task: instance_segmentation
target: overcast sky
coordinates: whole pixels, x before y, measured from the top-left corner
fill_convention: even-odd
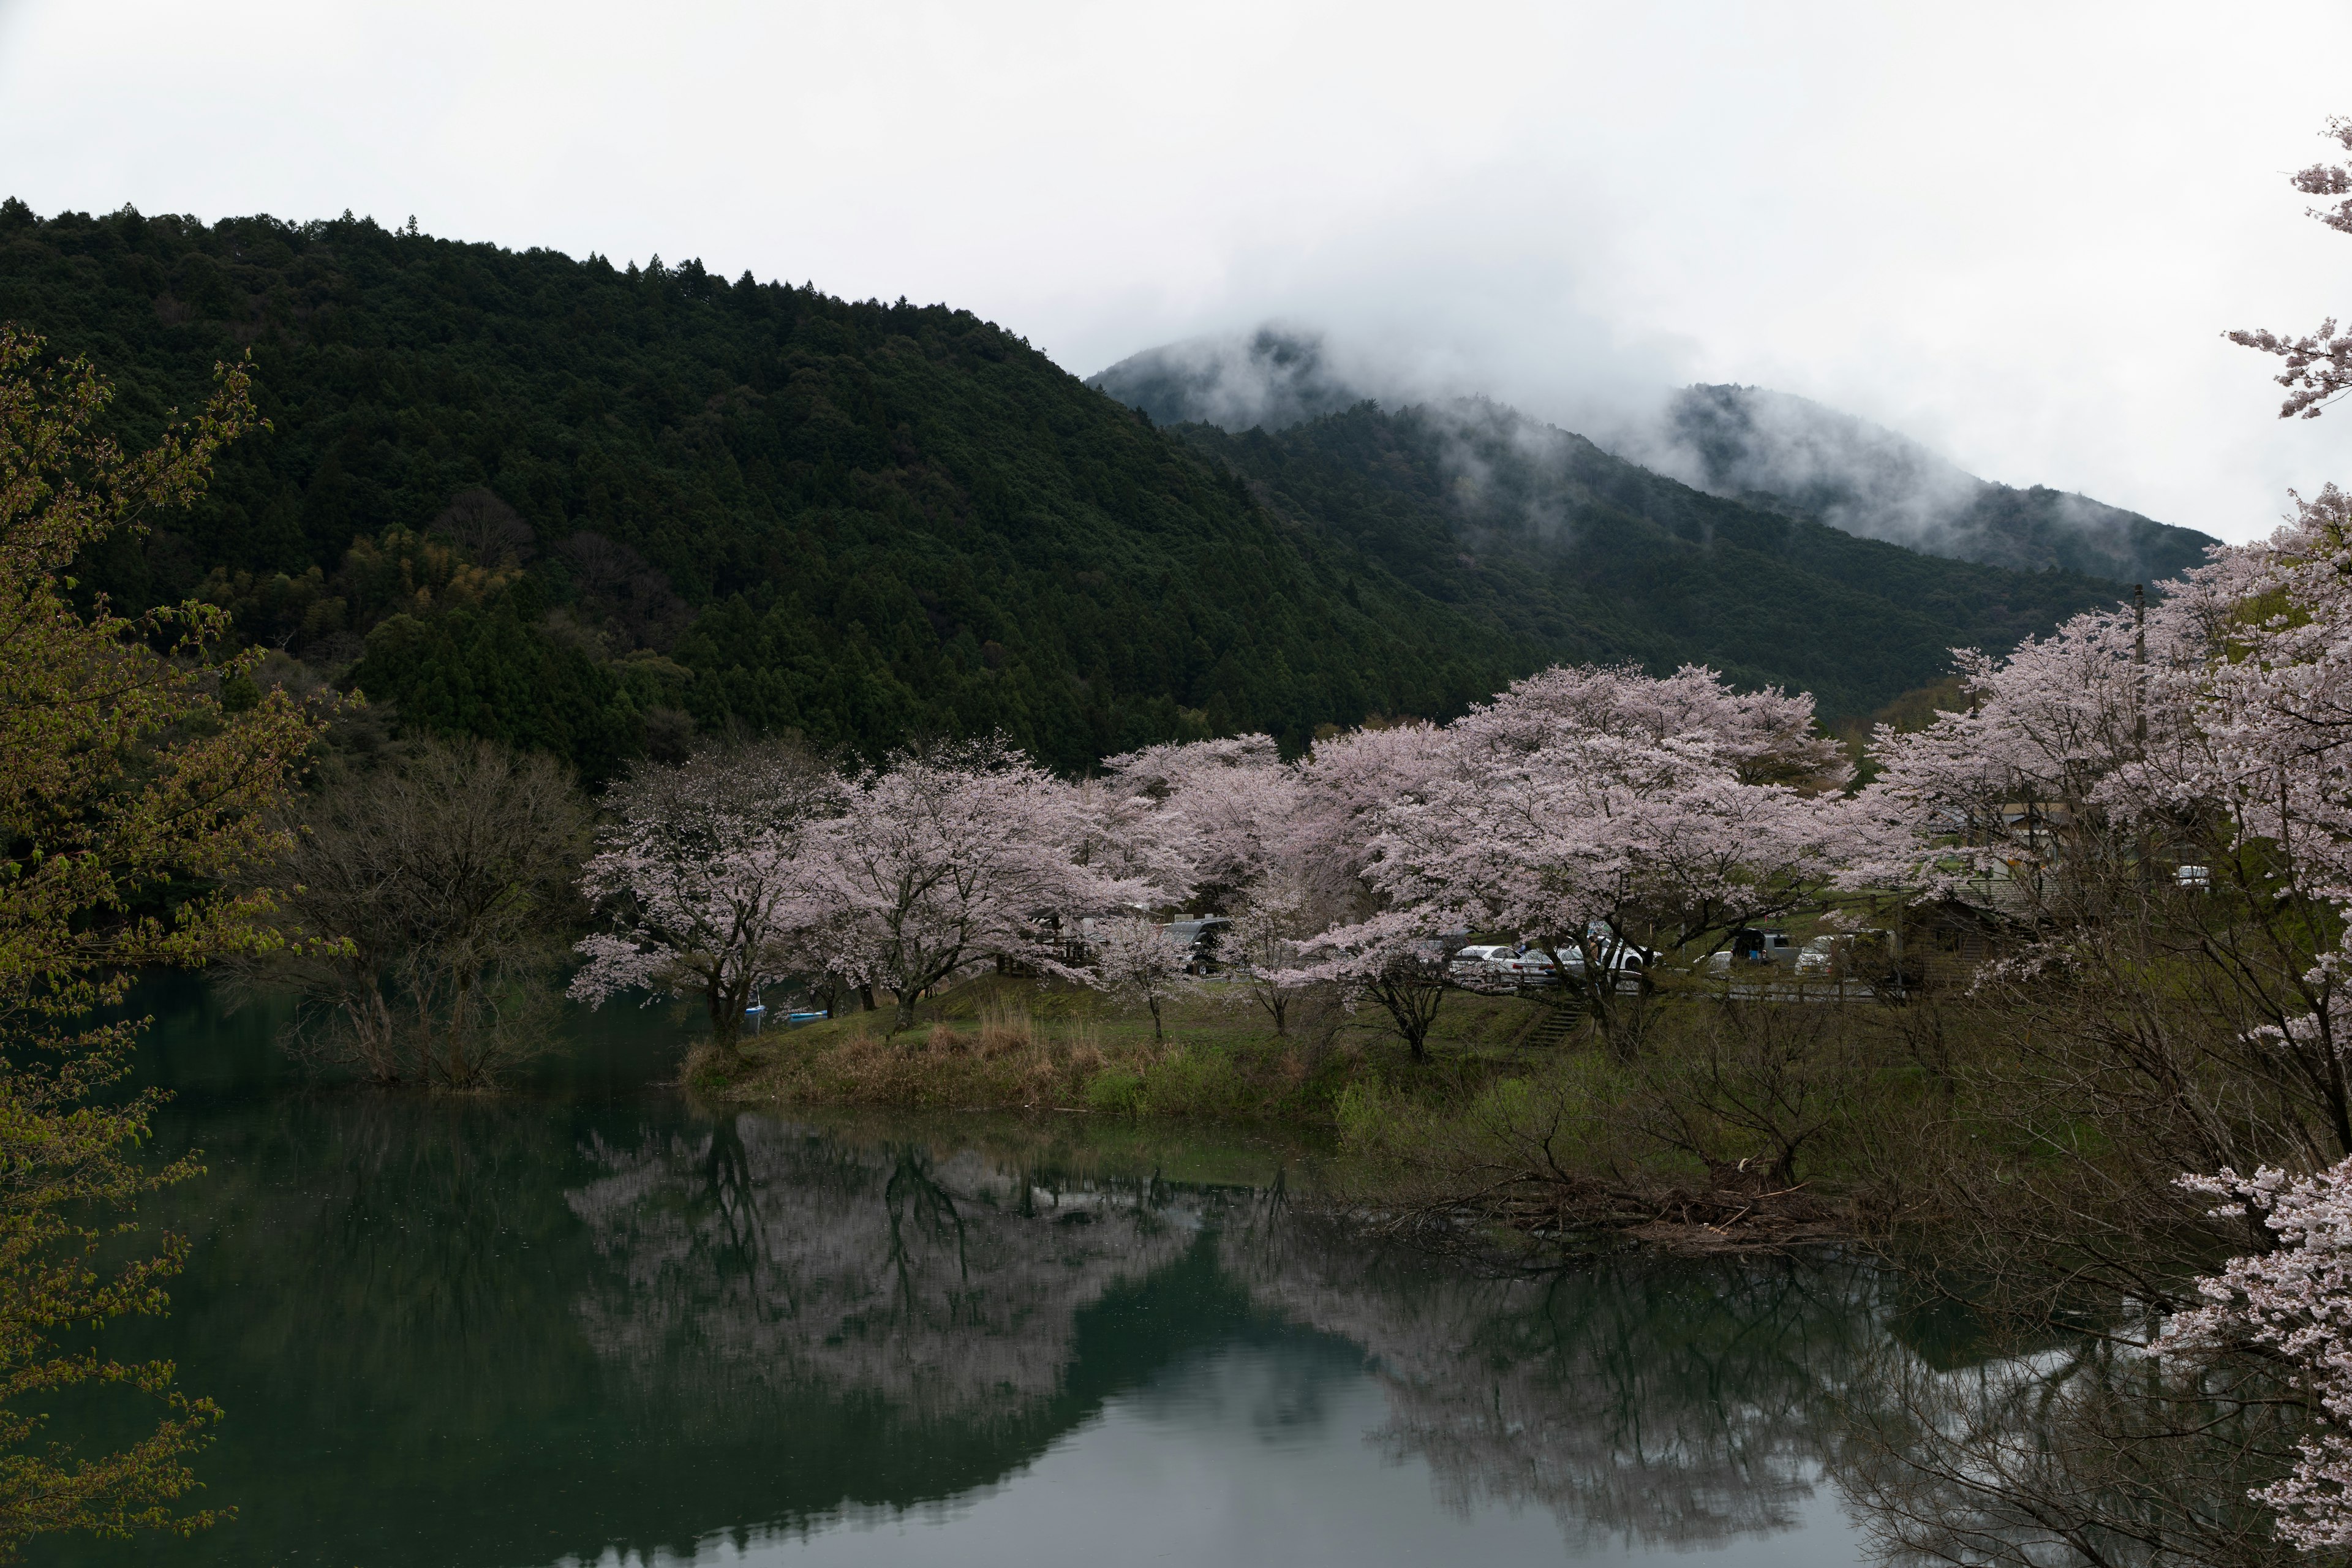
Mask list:
[[[0,0],[0,185],[36,208],[326,216],[349,209],[447,236],[814,281],[837,294],[950,301],[1003,323],[1081,375],[1166,339],[1286,318],[1566,421],[1673,382],[1735,380],[1804,394],[1909,432],[1987,478],[2063,487],[2238,540],[2267,531],[2294,488],[2352,476],[2352,405],[2312,424],[2281,424],[2266,361],[2220,340],[2232,325],[2305,330],[2352,305],[2352,241],[2311,224],[2283,176],[2328,151],[2315,133],[2352,98],[2323,85],[2352,48],[2352,5],[1691,5],[1057,4],[691,4]]]

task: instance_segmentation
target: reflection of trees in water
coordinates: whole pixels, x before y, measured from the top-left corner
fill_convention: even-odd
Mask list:
[[[1118,1283],[1133,1285],[1184,1251],[1197,1231],[1191,1214],[1141,1184],[1044,1192],[1028,1173],[998,1167],[968,1152],[940,1160],[921,1145],[855,1146],[761,1117],[742,1116],[656,1135],[629,1149],[592,1139],[585,1152],[600,1174],[567,1194],[605,1267],[593,1273],[576,1310],[590,1343],[637,1376],[723,1391],[761,1384],[892,1402],[928,1420],[951,1415],[1002,1420],[1015,1404],[1050,1399],[1060,1388],[1077,1313]]]
[[[2308,1554],[2273,1538],[2266,1514],[2246,1493],[2281,1472],[2301,1426],[2299,1405],[2258,1365],[2200,1372],[2163,1363],[2113,1341],[2084,1337],[2030,1354],[1941,1371],[1915,1358],[1876,1357],[1855,1404],[1838,1467],[1839,1479],[1880,1555],[1892,1563],[2005,1564],[2016,1568],[2066,1568],[2084,1563],[2129,1568],[2266,1568],[2273,1564],[2344,1563],[2344,1554]]]
[[[1549,1509],[1575,1544],[1613,1536],[1637,1545],[1689,1547],[1793,1527],[1832,1445],[1836,1401],[1885,1331],[1881,1280],[1860,1267],[1749,1259],[1699,1262],[1627,1258],[1537,1279],[1483,1279],[1409,1258],[1379,1256],[1369,1266],[1361,1245],[1306,1225],[1228,1232],[1224,1256],[1257,1293],[1313,1327],[1348,1337],[1370,1351],[1392,1415],[1375,1438],[1391,1458],[1425,1459],[1445,1502],[1460,1510],[1483,1500]]]
[[[1188,1398],[1163,1373],[1177,1357],[1244,1348],[1249,1374],[1225,1386],[1269,1433],[1323,1426],[1332,1388],[1367,1365],[1390,1403],[1378,1449],[1428,1464],[1444,1501],[1550,1510],[1570,1538],[1692,1547],[1794,1524],[1824,1462],[1865,1501],[2011,1530],[2003,1498],[1956,1496],[1901,1467],[1921,1451],[1895,1394],[2031,1447],[2061,1428],[2019,1390],[1903,1348],[1890,1285],[1865,1268],[1788,1262],[1617,1260],[1542,1279],[1486,1279],[1363,1245],[1283,1213],[1278,1196],[1055,1176],[1014,1156],[824,1134],[748,1115],[706,1123],[659,1106],[577,1110],[353,1098],[279,1101],[204,1126],[214,1173],[161,1214],[194,1235],[199,1251],[157,1352],[230,1408],[226,1437],[205,1467],[213,1499],[245,1510],[241,1523],[188,1548],[185,1560],[506,1563],[673,1546],[734,1526],[814,1527],[849,1503],[899,1508],[997,1485],[1116,1397]],[[1867,1450],[1853,1440],[1853,1415],[1874,1413],[1895,1440]],[[1927,1394],[1958,1398],[1977,1380],[2004,1401],[1930,1407]],[[2043,1498],[2086,1473],[2048,1468]],[[2140,1499],[2166,1480],[2151,1461]]]
[[[1427,1462],[1443,1500],[1460,1510],[1487,1501],[1549,1509],[1576,1543],[1614,1536],[1643,1546],[1694,1546],[1793,1527],[1835,1442],[1836,1413],[1892,1316],[1882,1277],[1858,1266],[1774,1260],[1621,1260],[1536,1279],[1479,1278],[1410,1257],[1375,1256],[1341,1233],[1288,1217],[1276,1194],[1228,1209],[1207,1195],[1107,1184],[1046,1199],[1035,1177],[968,1152],[943,1159],[916,1145],[856,1146],[747,1115],[706,1131],[674,1132],[631,1150],[590,1146],[601,1175],[570,1195],[607,1265],[578,1310],[591,1343],[677,1396],[683,1384],[739,1395],[754,1384],[893,1405],[920,1422],[1007,1423],[1066,1395],[1088,1310],[1190,1259],[1200,1218],[1216,1234],[1210,1266],[1265,1312],[1364,1347],[1392,1415],[1372,1439],[1390,1458]],[[1290,1391],[1312,1407],[1320,1384]]]
[[[237,1523],[171,1550],[170,1561],[505,1563],[689,1546],[711,1531],[750,1525],[803,1528],[852,1503],[902,1507],[998,1483],[1196,1336],[1223,1333],[1247,1304],[1200,1245],[1192,1199],[1144,1182],[1074,1184],[916,1147],[846,1143],[751,1117],[708,1124],[660,1105],[604,1108],[330,1095],[216,1111],[167,1129],[205,1145],[212,1175],[170,1194],[149,1216],[191,1234],[197,1259],[142,1353],[168,1354],[230,1411],[222,1444],[205,1458],[208,1500],[240,1508]]]

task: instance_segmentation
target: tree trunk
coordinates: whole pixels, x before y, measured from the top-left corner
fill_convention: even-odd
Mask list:
[[[706,991],[707,1005],[711,1026],[713,1045],[724,1059],[731,1063],[742,1060],[740,1045],[742,1018],[742,1003],[724,989],[715,987]]]

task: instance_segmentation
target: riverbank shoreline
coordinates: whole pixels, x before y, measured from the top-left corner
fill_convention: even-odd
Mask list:
[[[1593,1052],[1559,1045],[1530,1046],[1555,1010],[1526,997],[1451,993],[1438,1016],[1426,1060],[1414,1061],[1379,1013],[1299,1010],[1282,1035],[1241,996],[1203,990],[1164,1010],[1160,1030],[1141,1008],[1123,1008],[1093,992],[988,975],[925,1003],[910,1028],[891,1030],[888,1012],[864,1012],[746,1037],[732,1063],[706,1044],[690,1056],[679,1079],[691,1097],[712,1106],[754,1110],[1008,1118],[1137,1131],[1211,1127],[1311,1144],[1328,1164],[1318,1192],[1295,1198],[1357,1227],[1441,1251],[1561,1257],[1632,1249],[1689,1257],[1768,1253],[1867,1241],[1857,1208],[1829,1183],[1773,1181],[1763,1163],[1700,1162],[1654,1149],[1630,1163],[1603,1155],[1594,1171],[1579,1170],[1555,1148],[1532,1160],[1499,1143],[1471,1159],[1460,1148],[1501,1105],[1520,1103]]]
[[[680,1082],[717,1104],[1100,1115],[1263,1122],[1328,1132],[1339,1129],[1335,1106],[1349,1087],[1368,1082],[1409,1084],[1414,1093],[1446,1098],[1475,1090],[1532,1058],[1523,1045],[1551,1010],[1518,996],[1451,994],[1430,1037],[1430,1059],[1414,1063],[1379,1013],[1297,1003],[1280,1033],[1239,988],[1209,984],[1166,1005],[1158,1029],[1148,1012],[1080,988],[986,974],[921,1004],[912,1026],[894,1030],[888,1010],[856,1012],[796,1027],[768,1029],[738,1041],[740,1062],[729,1062],[707,1043],[689,1055]]]

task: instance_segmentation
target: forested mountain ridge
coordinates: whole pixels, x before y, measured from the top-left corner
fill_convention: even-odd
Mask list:
[[[1954,646],[2004,648],[2083,608],[2116,601],[2116,584],[2065,572],[2021,573],[1940,559],[1690,489],[1496,404],[1468,401],[1386,412],[1370,403],[1270,433],[1259,428],[1237,436],[1205,424],[1178,426],[1186,438],[1248,478],[1272,510],[1349,542],[1389,572],[1568,658],[1638,661],[1659,669],[1685,661],[1706,662],[1743,685],[1776,683],[1813,692],[1829,718],[1853,720],[1948,673]]]
[[[2053,568],[2126,583],[2159,583],[2200,563],[2216,539],[2081,496],[2038,486],[2020,489],[1979,479],[1905,436],[1804,398],[1756,387],[1699,384],[1679,389],[1660,410],[1627,407],[1591,432],[1606,451],[1714,494],[1949,559],[2035,573]],[[1393,407],[1430,400],[1424,392],[1402,392],[1396,373],[1348,357],[1315,332],[1269,324],[1246,334],[1189,340],[1144,350],[1091,376],[1087,383],[1166,423],[1204,423],[1234,433],[1258,426],[1275,434],[1376,396]]]
[[[274,427],[230,448],[201,508],[85,562],[84,584],[131,607],[194,594],[233,607],[241,633],[416,725],[551,749],[595,776],[703,731],[798,729],[818,744],[876,756],[913,735],[998,730],[1065,771],[1150,741],[1265,729],[1291,745],[1375,714],[1446,716],[1553,659],[1711,660],[1738,679],[1813,689],[1832,717],[1863,713],[1940,674],[1952,645],[2005,645],[2112,589],[2080,579],[1955,568],[1685,489],[1525,421],[1356,408],[1272,438],[1160,429],[969,311],[843,300],[778,283],[451,241],[352,218],[315,223],[63,214],[44,221],[15,200],[0,205],[0,314],[96,363],[121,388],[116,420],[133,441],[202,398],[213,362],[250,349],[257,399]]]
[[[1152,740],[1262,727],[1301,744],[1315,727],[1385,712],[1452,711],[1541,661],[1541,652],[1351,563],[1351,552],[1278,526],[1234,480],[1003,331],[960,310],[856,302],[685,267],[615,269],[602,260],[453,242],[350,219],[323,223],[34,215],[15,201],[0,208],[0,315],[47,334],[54,353],[88,354],[119,383],[121,421],[135,435],[200,398],[213,361],[250,347],[259,407],[275,427],[231,448],[201,510],[90,563],[88,580],[131,605],[196,593],[234,605],[246,633],[331,669],[354,659],[358,685],[415,721],[550,747],[598,773],[647,742],[646,720],[680,710],[703,729],[797,727],[818,742],[878,752],[910,734],[1002,729],[1063,768]]]

